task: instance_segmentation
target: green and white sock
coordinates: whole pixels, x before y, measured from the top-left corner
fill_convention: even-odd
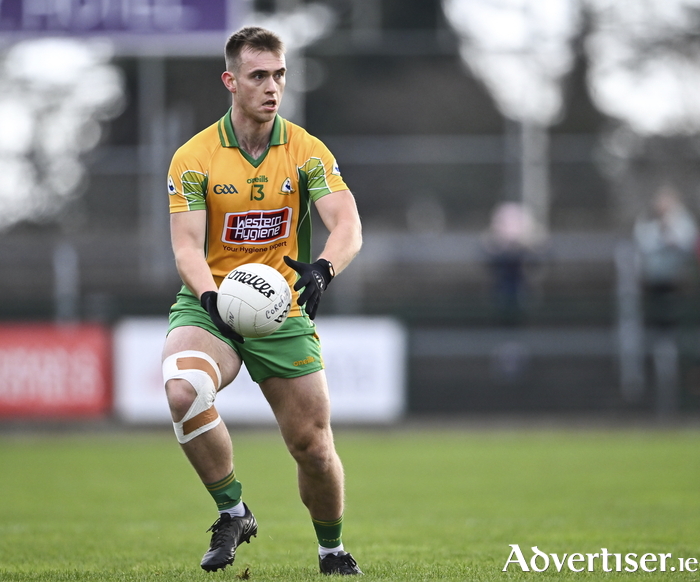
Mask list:
[[[219,511],[229,510],[238,505],[243,505],[240,504],[242,492],[242,486],[240,482],[236,480],[234,472],[231,472],[228,476],[214,483],[204,484],[216,503]]]
[[[343,516],[338,519],[333,521],[327,521],[317,520],[312,518],[312,522],[315,530],[320,549],[320,555],[323,551],[322,557],[330,553],[334,553],[342,550],[342,538]]]
[[[323,558],[330,554],[335,554],[344,550],[342,542],[340,545],[334,548],[327,548],[319,545],[318,549],[320,558]]]
[[[245,508],[243,503],[239,502],[238,504],[228,509],[224,509],[219,511],[220,514],[227,513],[233,517],[243,517],[245,514]]]

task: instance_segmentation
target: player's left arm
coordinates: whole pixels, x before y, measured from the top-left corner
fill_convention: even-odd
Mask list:
[[[361,223],[354,198],[350,191],[346,189],[327,194],[315,201],[316,208],[329,233],[325,246],[317,261],[311,264],[299,262],[288,256],[283,257],[286,263],[301,275],[293,287],[298,291],[304,288],[296,302],[300,305],[305,305],[305,310],[311,319],[315,318],[320,298],[332,279],[348,265],[360,250],[362,243]]]
[[[329,235],[319,258],[325,259],[331,262],[337,275],[347,267],[359,251],[362,245],[362,233],[361,222],[354,197],[348,189],[327,194],[315,201],[315,205],[321,220],[329,231]]]

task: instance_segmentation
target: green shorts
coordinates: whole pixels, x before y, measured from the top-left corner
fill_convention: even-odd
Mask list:
[[[174,328],[184,326],[196,326],[204,329],[228,344],[239,354],[254,382],[259,383],[270,377],[291,378],[302,376],[323,369],[319,338],[314,324],[307,316],[291,317],[274,333],[262,338],[246,338],[243,345],[222,336],[196,298],[184,285],[177,295],[177,301],[170,309],[168,334]]]

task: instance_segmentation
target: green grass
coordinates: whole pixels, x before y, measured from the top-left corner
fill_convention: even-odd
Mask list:
[[[628,580],[639,577],[655,580],[697,580],[700,572],[603,572],[598,562],[593,572],[556,571],[553,565],[545,573],[523,572],[515,565],[502,572],[512,544],[519,544],[529,562],[532,545],[547,553],[599,552],[604,546],[610,553],[672,553],[674,557],[700,558],[700,431],[484,430],[390,430],[369,432],[338,431],[335,438],[347,472],[347,502],[344,541],[365,572],[365,580],[465,581],[470,580]],[[170,434],[92,434],[88,436],[0,436],[0,581],[91,581],[240,580],[248,569],[250,581],[284,580],[289,581],[317,580],[313,529],[297,495],[294,466],[275,431],[234,432],[238,476],[244,485],[244,496],[261,524],[257,539],[241,548],[234,566],[215,574],[205,574],[198,565],[209,539],[205,531],[217,515],[211,501]]]

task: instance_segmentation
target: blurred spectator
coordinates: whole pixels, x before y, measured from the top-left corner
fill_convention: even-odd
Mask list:
[[[513,202],[506,202],[497,206],[492,215],[490,227],[485,237],[484,246],[487,263],[492,276],[492,295],[499,319],[503,323],[511,324],[518,323],[522,318],[527,285],[527,268],[534,262],[536,245],[538,240],[536,225],[528,208],[524,204]]]
[[[652,200],[651,216],[638,219],[634,228],[634,236],[641,255],[641,274],[646,303],[647,323],[659,327],[668,327],[678,322],[678,300],[694,256],[697,238],[697,227],[693,217],[683,204],[675,190],[669,186],[663,186]]]

